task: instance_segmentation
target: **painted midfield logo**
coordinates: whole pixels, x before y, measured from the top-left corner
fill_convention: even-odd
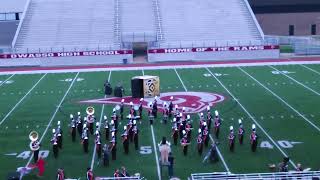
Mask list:
[[[177,104],[180,108],[184,107],[186,108],[186,112],[191,113],[198,113],[205,110],[207,105],[213,106],[217,103],[222,102],[225,98],[224,96],[217,94],[213,93],[201,92],[168,92],[166,93],[161,93],[161,95],[157,102],[158,104],[158,108],[162,109],[163,102],[165,102],[169,103],[170,101],[170,97],[172,96],[174,97],[173,102],[173,104]],[[124,104],[128,106],[131,101],[138,106],[139,102],[139,98],[134,98],[127,96],[122,98],[114,97],[106,98],[80,101],[80,103],[91,104],[120,104],[121,100],[122,99],[124,99]],[[154,100],[154,98],[146,98],[143,102],[143,106],[144,108],[148,108],[148,103]]]

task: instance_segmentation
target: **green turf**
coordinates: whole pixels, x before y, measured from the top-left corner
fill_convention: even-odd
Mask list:
[[[147,70],[143,72],[148,75],[155,75],[160,77],[161,92],[182,92],[186,91],[203,92],[212,92],[222,95],[226,98],[222,103],[218,103],[211,109],[218,109],[223,119],[220,139],[214,139],[219,142],[218,147],[230,171],[234,173],[269,172],[267,164],[280,162],[283,155],[270,139],[276,143],[283,153],[289,155],[294,163],[300,162],[306,167],[311,167],[314,171],[320,167],[318,155],[320,133],[311,123],[320,128],[319,116],[320,118],[319,103],[320,83],[319,79],[320,75],[300,65],[288,65],[286,66],[272,66],[279,70],[291,72],[287,75],[303,84],[303,86],[281,74],[273,74],[274,69],[270,67],[214,68],[208,68],[225,87],[224,89],[220,84],[205,68],[195,69],[176,69],[183,83],[183,85],[174,70]],[[4,155],[8,153],[19,153],[29,150],[29,142],[28,135],[31,130],[36,130],[42,136],[51,118],[65,94],[65,98],[42,141],[42,150],[51,150],[51,129],[56,126],[58,120],[62,121],[62,126],[64,133],[64,147],[58,159],[54,159],[51,151],[46,160],[46,171],[43,179],[54,179],[57,168],[63,167],[68,177],[76,178],[85,176],[85,169],[91,165],[94,144],[92,136],[90,140],[90,151],[87,155],[82,152],[82,148],[77,134],[77,142],[72,144],[69,132],[69,113],[75,114],[80,110],[83,116],[88,105],[77,103],[81,100],[103,98],[103,83],[109,76],[110,71],[102,72],[79,73],[78,78],[66,95],[66,93],[71,84],[62,80],[75,77],[77,73],[47,74],[31,92],[16,107],[0,125],[0,161],[3,165],[0,171],[0,177],[5,178],[7,173],[13,171],[18,167],[26,165],[29,159],[25,159]],[[152,153],[143,155],[136,151],[131,143],[129,156],[124,154],[120,136],[122,129],[118,135],[117,161],[110,161],[110,167],[104,167],[95,159],[93,168],[96,176],[112,176],[114,170],[125,165],[131,174],[138,172],[147,179],[158,179],[157,168],[151,128],[146,118],[138,126],[140,130],[140,146],[148,146],[152,147]],[[181,147],[172,145],[173,154],[176,159],[174,170],[176,176],[185,179],[192,173],[203,172],[223,172],[227,170],[221,160],[214,164],[202,164],[203,156],[199,157],[196,150],[196,134],[194,130],[188,156],[183,156]],[[0,122],[26,94],[44,74],[36,74],[34,75],[16,75],[11,78],[12,83],[0,85]],[[244,145],[240,146],[237,141],[234,154],[229,151],[227,140],[228,130],[231,125],[237,130],[239,117],[243,119],[246,132]],[[126,90],[126,95],[131,95],[130,88],[131,77],[143,74],[141,70],[135,71],[111,71],[110,81],[113,86],[121,82]],[[273,145],[273,149],[261,148],[255,153],[250,152],[249,136],[251,125],[255,121],[260,124],[266,133],[259,128],[256,129],[260,137],[259,142],[266,141]],[[171,124],[161,124],[159,118],[153,125],[156,145],[161,141],[162,136],[166,136],[171,143]],[[244,70],[304,116],[304,118],[243,72]],[[302,144],[294,144],[292,148],[284,148],[277,142],[282,140],[289,141],[302,142]],[[97,120],[100,120],[102,105],[92,105],[95,107]],[[106,105],[103,114],[110,116],[113,105]],[[192,115],[194,129],[198,127],[198,115]],[[305,65],[309,67],[320,73],[320,65]],[[34,172],[22,179],[37,179]],[[167,179],[167,169],[163,169],[162,179]],[[7,79],[10,75],[0,75],[0,81]],[[240,104],[229,94],[232,93]],[[244,109],[253,116],[251,119]],[[310,91],[305,86],[311,88],[314,92]],[[103,139],[103,143],[107,142]]]

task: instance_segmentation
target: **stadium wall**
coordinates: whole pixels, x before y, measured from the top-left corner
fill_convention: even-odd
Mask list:
[[[181,48],[159,49],[148,49],[148,58],[149,62],[153,62],[176,61],[204,61],[227,60],[251,59],[253,59],[279,58],[280,53],[279,46],[275,46],[271,45],[272,46],[246,46],[228,47],[206,48]]]

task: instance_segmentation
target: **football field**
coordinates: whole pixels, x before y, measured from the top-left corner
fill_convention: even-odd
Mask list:
[[[46,166],[44,177],[38,178],[34,172],[23,177],[24,180],[39,179],[55,179],[57,168],[64,167],[67,178],[84,179],[87,167],[92,167],[95,175],[105,177],[112,176],[115,169],[125,166],[130,174],[140,173],[142,177],[150,180],[161,179],[168,179],[168,173],[167,168],[163,168],[161,173],[158,161],[160,157],[158,150],[158,144],[164,135],[172,144],[171,131],[171,123],[161,124],[161,114],[151,127],[147,118],[147,110],[143,109],[144,117],[138,127],[140,131],[139,138],[140,150],[134,150],[134,144],[130,142],[129,155],[125,155],[121,140],[122,128],[128,120],[122,120],[118,134],[117,161],[110,161],[110,167],[104,167],[94,154],[94,137],[90,137],[89,154],[84,154],[81,143],[78,133],[76,142],[72,143],[69,128],[70,121],[69,114],[75,115],[79,110],[84,117],[87,106],[94,106],[97,121],[103,122],[103,115],[110,117],[116,104],[96,104],[80,103],[80,101],[93,100],[104,98],[103,83],[108,79],[113,87],[119,83],[123,85],[125,92],[125,96],[131,96],[131,78],[140,75],[154,75],[160,77],[160,92],[168,96],[176,94],[185,95],[186,105],[191,109],[205,109],[208,102],[213,103],[210,111],[218,110],[222,120],[218,149],[220,153],[220,161],[213,163],[202,163],[203,159],[208,149],[207,147],[201,157],[197,154],[196,139],[199,120],[198,112],[191,114],[194,129],[188,155],[184,156],[180,145],[171,145],[173,155],[175,158],[174,175],[182,179],[186,179],[193,173],[220,172],[242,173],[271,172],[267,164],[277,164],[286,156],[290,157],[289,169],[293,170],[297,163],[301,163],[303,167],[313,170],[319,170],[320,166],[320,65],[308,65],[293,65],[238,67],[167,69],[115,71],[57,73],[0,75],[0,179],[4,179],[8,173],[33,162],[29,146],[29,133],[34,130],[38,132],[41,143],[40,154],[45,158]],[[228,141],[229,127],[233,126],[237,131],[238,127],[238,119],[242,119],[246,132],[243,146],[236,141],[234,153],[229,151]],[[54,159],[50,140],[52,136],[52,128],[57,128],[57,121],[61,121],[64,138],[63,143],[63,148],[59,153],[58,159]],[[257,152],[251,152],[249,138],[252,123],[256,125],[259,141]],[[207,101],[203,94],[214,94],[219,100]],[[211,142],[216,141],[211,129]],[[199,96],[203,97],[196,100],[188,96]],[[125,114],[130,110],[126,105]],[[103,144],[108,142],[102,137]],[[161,95],[160,99],[165,97]]]

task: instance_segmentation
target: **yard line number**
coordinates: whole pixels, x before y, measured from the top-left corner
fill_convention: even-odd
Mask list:
[[[281,146],[283,148],[290,149],[288,148],[293,148],[294,146],[294,144],[300,144],[303,142],[298,142],[290,141],[292,142],[285,140],[280,140],[276,142],[280,145],[278,146]],[[260,148],[274,149],[273,148],[274,146],[268,141],[262,141],[260,144]]]
[[[18,158],[27,159],[31,156],[32,152],[30,151],[24,151],[22,152],[16,156]],[[47,150],[43,150],[39,151],[39,157],[43,158],[47,158],[49,154],[49,151]]]
[[[140,154],[146,155],[147,154],[151,154],[152,152],[152,147],[150,146],[141,146],[140,149]]]

